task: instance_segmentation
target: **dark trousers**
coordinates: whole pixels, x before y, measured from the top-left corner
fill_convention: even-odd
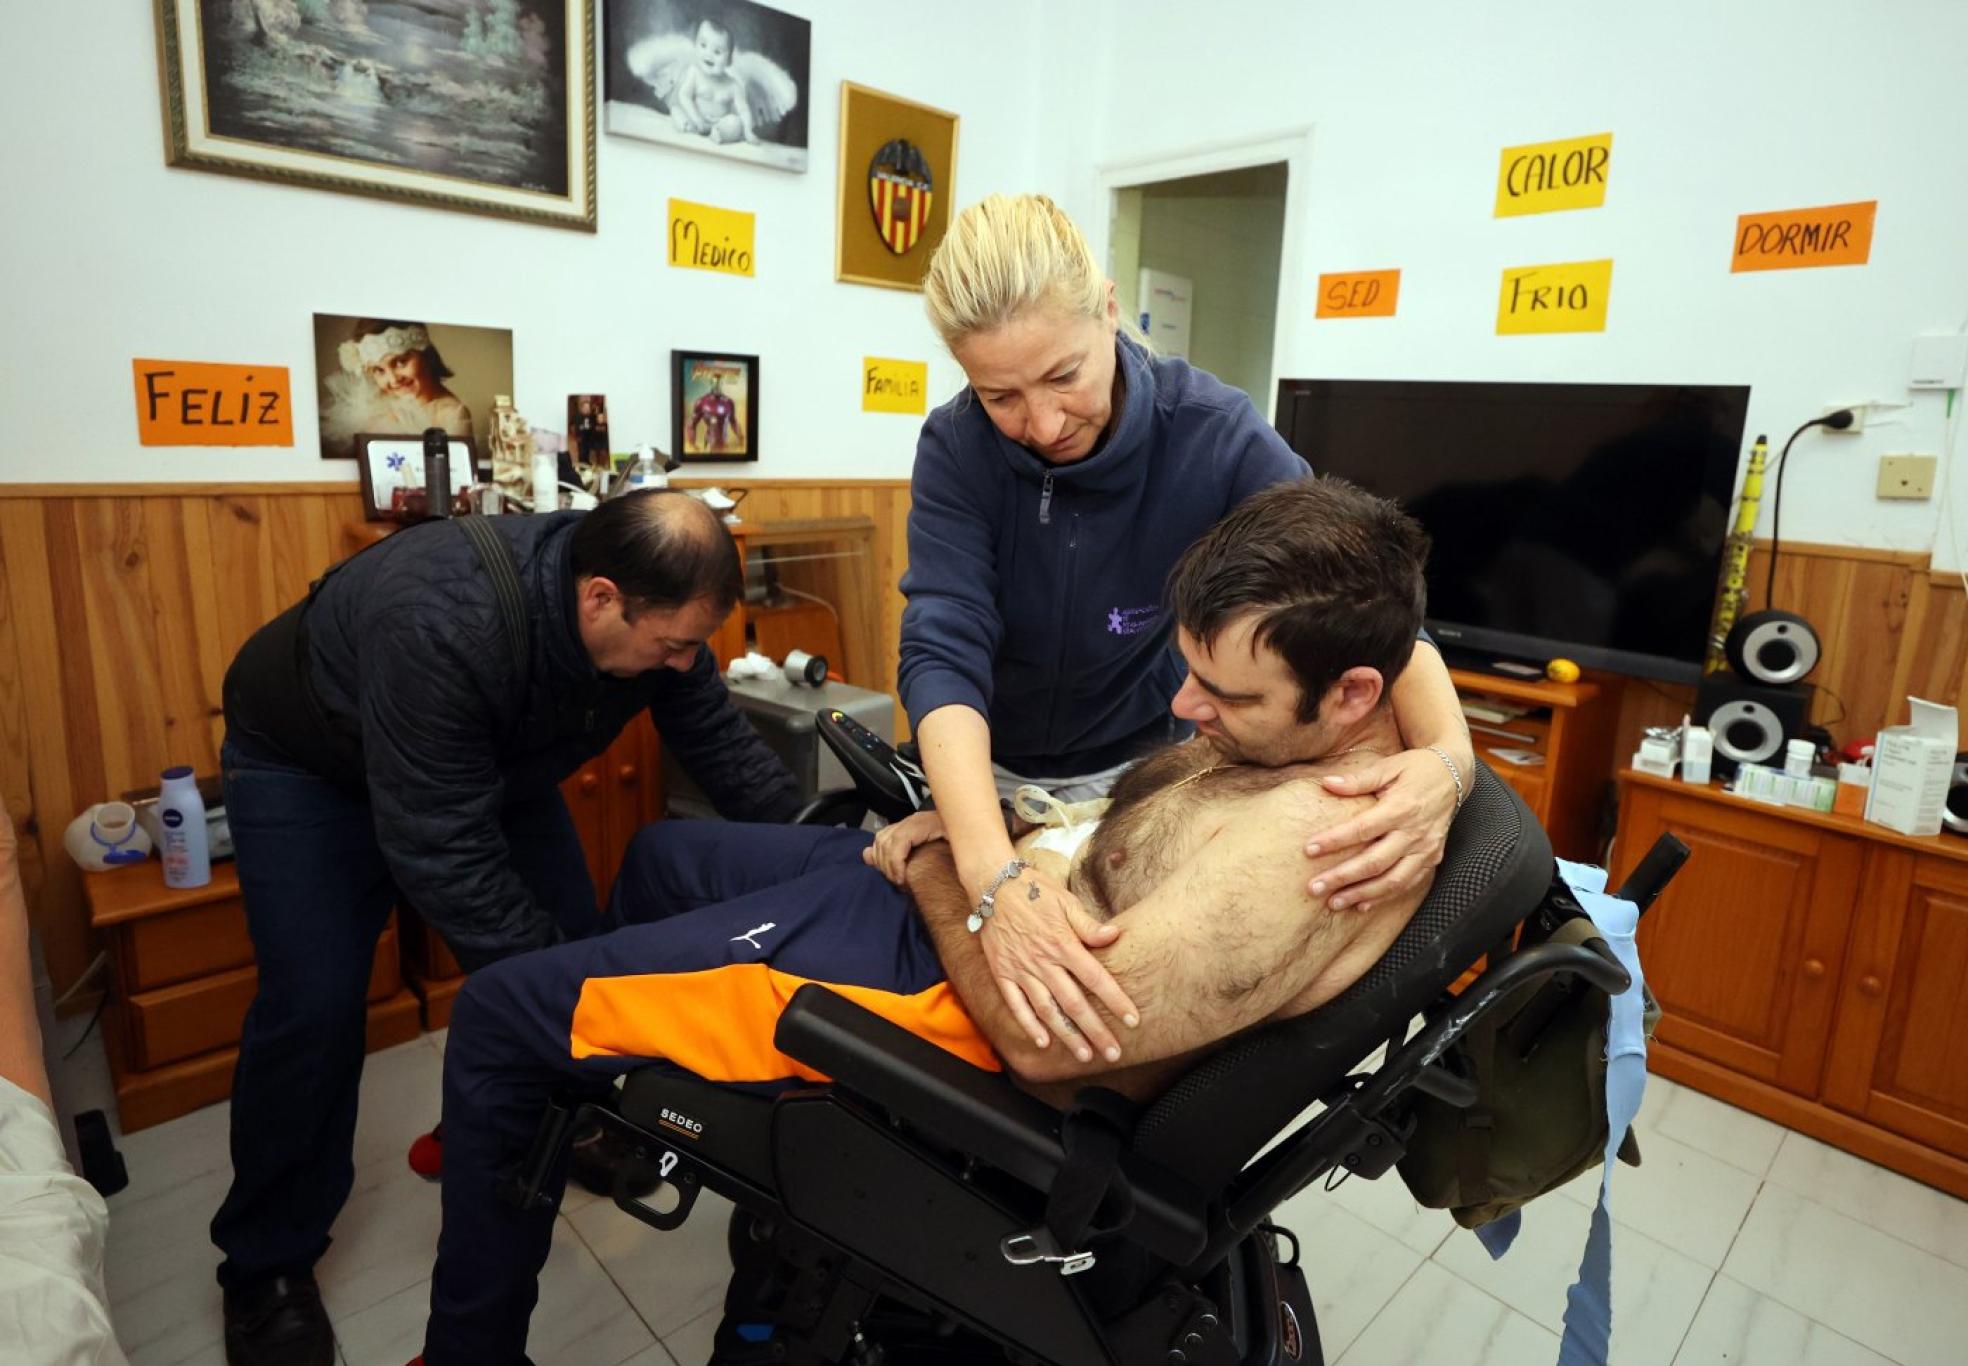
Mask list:
[[[612,895],[608,933],[500,961],[474,975],[457,997],[445,1056],[443,1218],[423,1359],[427,1366],[518,1366],[565,1177],[564,1167],[549,1179],[550,1208],[521,1211],[496,1194],[501,1172],[523,1158],[554,1092],[601,1086],[628,1070],[659,1063],[732,1085],[776,1088],[813,1073],[778,1052],[772,1041],[778,1013],[803,981],[833,983],[869,1007],[986,1067],[997,1062],[957,1002],[909,899],[861,860],[869,835],[834,828],[664,821],[643,829],[631,843]]]
[[[376,944],[398,895],[376,838],[371,806],[330,782],[252,746],[227,740],[221,754],[226,809],[258,973],[257,993],[245,1019],[232,1093],[230,1148],[235,1179],[211,1226],[212,1241],[226,1254],[217,1276],[228,1287],[311,1268],[329,1245],[329,1231],[351,1188],[358,1090],[365,1052],[366,998]],[[502,819],[513,867],[571,937],[597,929],[594,888],[570,815],[558,791],[552,788],[510,801]]]

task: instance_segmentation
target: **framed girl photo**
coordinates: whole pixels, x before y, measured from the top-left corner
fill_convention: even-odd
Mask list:
[[[759,361],[757,356],[673,350],[672,355],[672,449],[680,460],[739,462],[759,459]]]
[[[593,0],[449,0],[445,3],[386,3],[382,0],[157,0],[168,164],[591,231],[596,230]]]
[[[836,276],[841,281],[919,291],[929,260],[947,230],[954,194],[958,115],[848,82],[842,82]]]

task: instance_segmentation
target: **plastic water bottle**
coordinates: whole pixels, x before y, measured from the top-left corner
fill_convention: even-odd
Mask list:
[[[207,885],[211,880],[206,811],[190,766],[176,766],[163,771],[157,814],[162,834],[161,854],[166,885],[175,888],[194,888]]]
[[[635,460],[626,474],[624,492],[667,487],[667,472],[657,460],[653,447],[646,444],[639,448]]]

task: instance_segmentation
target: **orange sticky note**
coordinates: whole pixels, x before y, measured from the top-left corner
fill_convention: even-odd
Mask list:
[[[1731,271],[1738,272],[1867,264],[1877,205],[1877,200],[1738,216]]]
[[[141,445],[246,446],[290,446],[294,445],[289,370],[283,366],[256,366],[134,358],[133,363],[136,407]]]
[[[1388,317],[1395,315],[1401,271],[1397,269],[1320,274],[1316,318]]]

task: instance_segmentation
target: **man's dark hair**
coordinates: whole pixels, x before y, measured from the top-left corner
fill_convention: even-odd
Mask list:
[[[613,581],[624,595],[624,616],[631,621],[647,608],[674,609],[707,598],[721,615],[734,605],[743,589],[743,569],[734,540],[717,513],[697,499],[675,490],[645,490],[610,499],[584,516],[572,535],[571,566],[576,579],[599,576]]]
[[[1411,656],[1425,613],[1428,536],[1398,505],[1337,478],[1310,478],[1267,488],[1243,501],[1186,551],[1171,573],[1167,592],[1175,621],[1208,649],[1230,624],[1255,612],[1253,645],[1268,646],[1283,659],[1300,685],[1299,722],[1315,721],[1324,692],[1348,669],[1363,666],[1378,669],[1390,690]]]

